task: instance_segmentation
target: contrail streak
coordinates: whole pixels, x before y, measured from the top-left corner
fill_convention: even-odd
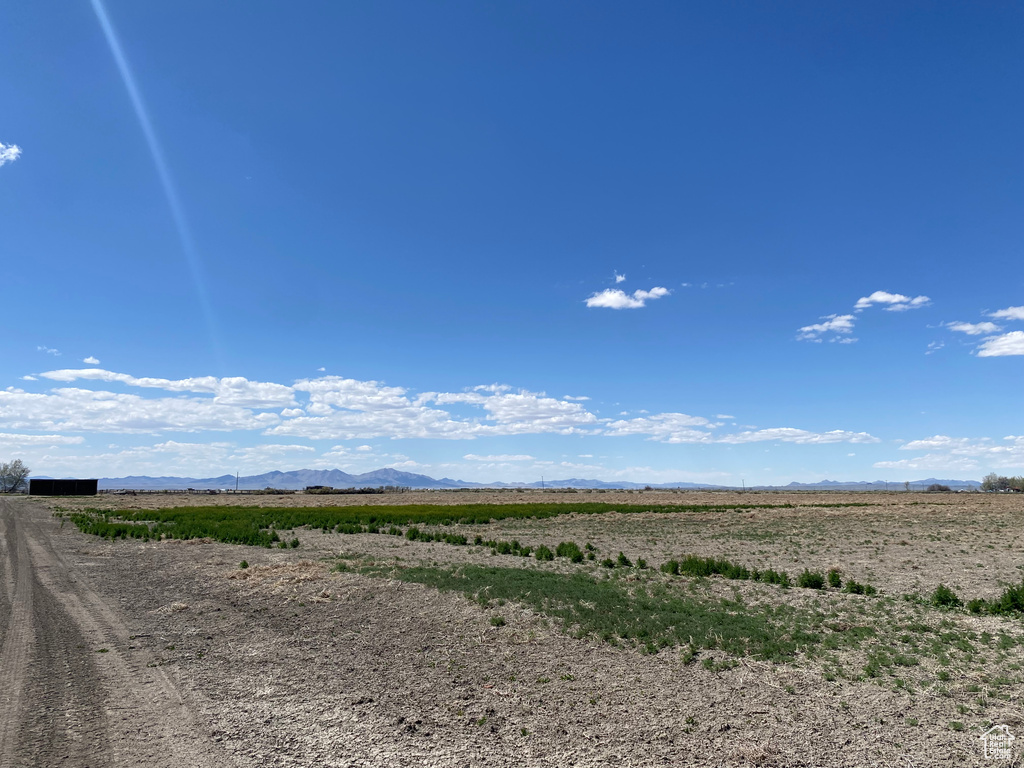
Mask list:
[[[121,76],[149,148],[178,233],[182,249],[207,326],[211,344],[219,362],[223,360],[213,309],[206,288],[203,266],[193,241],[187,219],[160,144],[126,57],[101,0],[90,0]]]

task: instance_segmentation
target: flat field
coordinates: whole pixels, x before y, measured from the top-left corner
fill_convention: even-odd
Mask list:
[[[164,672],[205,732],[198,735],[225,764],[325,766],[604,766],[929,766],[989,765],[980,736],[997,724],[1024,738],[1024,630],[1014,591],[1024,577],[1024,496],[998,494],[594,492],[426,492],[373,496],[150,496],[14,501],[8,505],[45,526],[64,562],[120,615],[133,640],[117,653],[141,656]],[[216,517],[249,518],[265,513],[275,520],[271,548],[223,543],[193,527]],[[104,538],[79,532],[73,517],[89,507],[109,511],[91,519],[149,527],[159,538]],[[184,516],[166,510],[188,506],[201,513],[189,522],[198,538],[169,538],[184,530]],[[289,528],[282,521],[319,507],[316,527]],[[411,513],[396,523],[402,505],[450,505],[452,512]],[[489,523],[471,509],[498,504]],[[265,509],[237,512],[238,504]]]

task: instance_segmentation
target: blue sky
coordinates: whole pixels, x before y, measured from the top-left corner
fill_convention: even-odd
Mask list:
[[[23,458],[38,474],[94,476],[247,473],[316,466],[364,471],[384,466],[476,481],[574,477],[739,484],[846,479],[979,478],[987,472],[1024,474],[1024,9],[1016,3],[417,3],[34,2],[6,9],[0,63],[0,249],[8,266],[1,310],[6,339],[0,366],[0,457]]]

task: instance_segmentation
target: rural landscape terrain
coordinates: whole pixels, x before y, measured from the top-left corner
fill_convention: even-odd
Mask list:
[[[987,766],[982,735],[995,724],[1021,732],[1024,671],[1023,498],[1016,494],[585,491],[423,491],[372,495],[291,494],[251,496],[162,494],[3,500],[0,610],[0,761],[3,765],[446,766]]]

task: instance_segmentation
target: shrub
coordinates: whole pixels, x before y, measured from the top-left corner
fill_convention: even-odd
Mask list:
[[[415,541],[421,538],[422,532],[415,526],[411,526],[407,531],[405,535],[407,539],[411,541]]]
[[[584,554],[574,542],[561,542],[557,547],[555,551],[556,556],[561,557],[565,557],[576,563],[584,561]]]
[[[636,567],[640,569],[647,569],[648,565],[645,559],[639,557],[636,563]]]
[[[803,572],[797,577],[797,585],[802,588],[814,589],[819,590],[824,588],[825,584],[825,579],[820,573],[812,572],[805,568]]]
[[[554,554],[551,549],[543,545],[539,545],[534,554],[535,558],[539,561],[549,561],[554,559]]]
[[[967,601],[966,607],[969,612],[973,614],[982,614],[990,612],[991,608],[987,600],[978,598]]]
[[[609,558],[606,558],[600,562],[602,566],[608,568],[615,568],[617,563]]]
[[[675,560],[670,560],[663,564],[660,569],[663,572],[670,575],[679,575],[680,571],[679,562]]]
[[[989,611],[994,614],[1024,613],[1024,581],[1021,585],[1008,587],[999,598],[993,601],[989,607]]]
[[[877,592],[876,588],[868,584],[861,584],[852,579],[848,579],[844,588],[844,592],[851,594],[865,595],[868,596],[876,594]]]
[[[297,537],[290,540],[289,544],[291,548],[297,548],[300,546],[300,542],[298,538]]]
[[[833,588],[840,588],[842,585],[842,581],[839,570],[833,568],[828,571],[827,578],[829,586]]]
[[[791,584],[788,574],[784,572],[778,572],[772,569],[767,569],[759,573],[759,580],[764,583],[773,584],[780,586],[787,589]]]
[[[963,605],[961,599],[949,588],[941,583],[935,590],[931,598],[932,605],[949,608],[959,607]]]
[[[242,560],[239,564],[239,568],[242,569],[246,569],[249,567],[249,563],[245,560]]]
[[[616,564],[620,567],[632,567],[632,562],[620,551],[618,554]]]
[[[505,618],[501,616],[493,616],[490,620],[491,625],[495,627],[500,627],[505,626],[506,622]]]

